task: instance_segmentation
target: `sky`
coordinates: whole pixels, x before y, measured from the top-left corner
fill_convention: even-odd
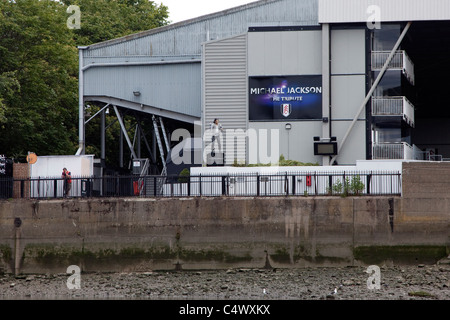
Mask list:
[[[235,7],[257,1],[255,0],[155,0],[155,3],[159,5],[161,3],[168,7],[169,11],[169,20],[174,23],[197,17],[208,14],[213,13]]]

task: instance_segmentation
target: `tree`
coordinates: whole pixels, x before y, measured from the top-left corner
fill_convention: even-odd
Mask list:
[[[63,2],[66,6],[75,5],[79,6],[81,13],[81,28],[74,30],[74,38],[77,45],[88,45],[147,30],[163,26],[168,24],[168,8],[162,5],[158,6],[152,1],[122,0],[64,0]],[[106,146],[112,146],[112,148],[106,150],[106,159],[108,166],[117,167],[119,162],[119,154],[117,147],[121,131],[119,123],[115,122],[115,115],[113,111],[107,118],[107,123],[112,123],[106,134]],[[100,141],[99,137],[100,127],[100,117],[98,116],[88,123],[90,124],[85,128],[86,154],[96,154],[96,157],[100,157]],[[127,128],[129,128],[130,139],[133,139],[134,129],[135,123],[132,115],[130,116],[124,115],[124,121]],[[90,113],[94,114],[103,107],[90,103]],[[124,148],[124,160],[131,158],[128,148]],[[145,130],[144,122],[143,126]]]
[[[3,72],[0,76],[0,124],[4,124],[6,121],[5,115],[7,106],[3,101],[5,97],[8,98],[12,97],[14,93],[19,93],[20,85],[16,77],[16,72]]]
[[[78,147],[78,57],[77,46],[108,40],[132,33],[149,29],[167,24],[167,7],[157,6],[151,1],[113,0],[65,0],[61,1],[41,0],[0,0],[0,136],[0,153],[23,161],[29,151],[42,155],[75,154]],[[79,5],[81,10],[81,29],[68,29],[66,23],[69,16],[67,9],[70,4]]]
[[[81,13],[81,28],[75,30],[75,40],[78,45],[87,45],[105,41],[130,34],[163,26],[168,24],[168,8],[162,5],[158,6],[152,1],[122,0],[62,0],[66,6],[73,5],[79,6]]]
[[[4,118],[0,130],[1,135],[0,146],[1,152],[17,158],[24,158],[28,151],[35,151],[40,154],[59,154],[72,153],[76,145],[76,129],[71,125],[76,119],[77,93],[77,53],[72,33],[67,30],[65,23],[66,15],[64,6],[60,3],[53,1],[18,0],[14,1],[0,0],[0,73],[3,77],[4,88],[2,93]]]

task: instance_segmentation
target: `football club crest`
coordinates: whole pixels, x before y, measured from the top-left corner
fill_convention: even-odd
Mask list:
[[[284,117],[288,117],[291,114],[292,110],[291,104],[282,104],[281,107],[281,113]]]

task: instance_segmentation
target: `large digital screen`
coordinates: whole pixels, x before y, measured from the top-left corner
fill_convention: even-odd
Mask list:
[[[249,121],[270,121],[312,119],[322,119],[322,75],[303,75],[301,76],[267,76],[249,77]]]

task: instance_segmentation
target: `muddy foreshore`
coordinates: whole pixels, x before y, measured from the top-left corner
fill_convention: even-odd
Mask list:
[[[70,299],[89,300],[107,300],[111,299],[130,300],[324,300],[328,299],[343,300],[450,300],[450,264],[394,266],[380,266],[380,287],[369,289],[368,284],[369,274],[366,267],[311,267],[295,269],[247,269],[176,271],[151,271],[136,273],[80,273],[80,289],[69,289],[67,285],[70,274],[13,275],[9,274],[0,275],[0,300],[66,300]]]

